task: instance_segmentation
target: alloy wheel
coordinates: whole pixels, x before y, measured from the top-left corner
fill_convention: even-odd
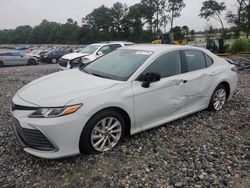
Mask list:
[[[122,133],[122,126],[121,122],[117,119],[113,117],[106,117],[98,122],[94,127],[91,134],[91,144],[93,148],[97,151],[102,152],[107,151],[113,148],[119,141],[121,137]]]
[[[224,105],[226,101],[226,93],[225,89],[221,88],[222,89],[219,89],[215,92],[214,97],[213,103],[214,109],[218,111],[221,110]]]

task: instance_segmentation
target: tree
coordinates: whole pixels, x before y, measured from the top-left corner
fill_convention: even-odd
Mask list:
[[[223,22],[221,17],[221,13],[225,10],[226,10],[226,6],[224,2],[220,2],[220,3],[215,0],[206,0],[206,1],[202,3],[202,6],[200,12],[200,17],[209,20],[211,18],[212,18],[220,22],[221,26],[223,30],[223,35],[223,37],[225,33],[224,32],[225,31]]]
[[[192,40],[194,40],[195,32],[193,29],[190,31],[190,33]]]
[[[149,24],[148,25],[148,27],[152,34],[154,28],[155,30],[155,32],[158,33],[160,25],[161,25],[161,18],[163,11],[165,7],[165,0],[141,0],[141,8],[143,16],[143,17],[146,21],[145,23]]]
[[[188,26],[183,26],[182,29],[184,33],[185,38],[188,40],[189,30]]]
[[[170,15],[171,21],[171,28],[172,30],[173,26],[174,19],[180,17],[182,9],[185,7],[185,4],[183,0],[168,0],[168,6],[167,11],[171,13],[171,17]]]
[[[178,26],[177,26],[173,28],[169,31],[174,34],[174,39],[177,40],[183,40],[184,36],[184,34],[182,28]]]
[[[32,41],[33,28],[31,26],[25,25],[26,26],[21,26],[17,27],[14,31],[15,39],[16,42],[20,44],[30,43],[32,42],[31,39]]]
[[[97,29],[101,31],[106,31],[106,32],[110,31],[112,24],[112,20],[113,20],[111,15],[111,9],[108,8],[103,5],[98,8],[95,9],[83,19],[83,23],[89,24],[88,25],[92,28],[93,28]]]
[[[243,25],[242,20],[243,22],[243,14],[244,10],[247,5],[247,3],[245,3],[249,0],[236,0],[236,7],[237,11],[236,12],[238,13],[233,13],[233,11],[231,10],[227,12],[226,18],[229,24],[230,23],[231,23],[237,26],[235,29],[237,38],[240,36],[240,32],[242,29]]]
[[[142,11],[143,6],[139,3],[129,7],[129,10],[127,14],[123,19],[122,21],[124,36],[124,38],[128,38],[132,40],[133,41],[140,42],[143,30],[143,26],[142,19],[143,16]]]
[[[115,38],[119,38],[121,34],[121,26],[122,28],[121,22],[125,15],[127,14],[128,8],[126,4],[123,5],[122,3],[118,2],[116,3],[114,3],[111,9],[111,15],[113,19],[112,22],[113,23],[112,28],[113,32],[117,33],[117,37],[116,35]]]

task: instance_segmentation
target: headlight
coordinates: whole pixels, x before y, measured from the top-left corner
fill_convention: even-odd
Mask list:
[[[86,57],[82,57],[82,61],[85,65],[86,64],[90,62],[92,61],[90,59]]]
[[[50,118],[59,117],[71,114],[77,111],[82,105],[83,104],[79,104],[77,105],[67,106],[63,107],[49,108],[40,108],[34,112],[30,115],[28,116],[31,118]]]

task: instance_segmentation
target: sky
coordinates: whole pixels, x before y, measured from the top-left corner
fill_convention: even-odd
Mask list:
[[[129,6],[134,4],[140,2],[140,0],[0,0],[0,29],[7,29],[14,28],[21,25],[29,25],[33,26],[37,25],[44,19],[51,21],[55,21],[61,23],[66,23],[67,18],[71,18],[81,24],[81,19],[88,14],[95,8],[97,8],[103,4],[108,7],[111,7],[113,3],[118,2],[125,3]],[[179,26],[188,25],[192,29],[199,30],[203,30],[207,28],[209,24],[213,24],[216,28],[220,26],[216,21],[212,20],[208,22],[198,16],[199,14],[202,3],[205,0],[184,0],[187,6],[183,9],[181,17],[175,20],[174,24]],[[234,8],[236,0],[224,0],[227,6],[227,10]]]

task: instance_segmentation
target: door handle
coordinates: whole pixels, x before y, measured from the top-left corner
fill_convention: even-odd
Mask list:
[[[187,83],[187,80],[178,80],[177,83],[177,85],[179,85]]]

